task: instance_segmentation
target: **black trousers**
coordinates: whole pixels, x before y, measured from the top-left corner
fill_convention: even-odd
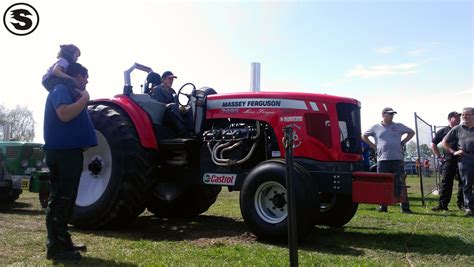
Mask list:
[[[453,186],[455,176],[457,175],[458,179],[457,203],[463,205],[464,202],[462,188],[462,182],[459,175],[458,165],[457,161],[445,161],[442,166],[441,170],[442,179],[440,185],[439,207],[447,208],[452,196]]]
[[[50,171],[50,195],[46,212],[47,244],[48,247],[60,247],[70,240],[67,224],[72,214],[76,199],[83,165],[83,150],[79,148],[77,149],[53,150],[45,150],[46,162]]]

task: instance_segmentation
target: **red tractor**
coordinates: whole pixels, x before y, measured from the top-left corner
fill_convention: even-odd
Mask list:
[[[84,156],[84,169],[71,223],[82,228],[96,228],[125,225],[133,221],[146,209],[160,217],[192,217],[205,212],[215,202],[222,186],[231,191],[240,191],[240,205],[243,218],[250,229],[258,238],[272,240],[285,240],[287,236],[287,204],[285,182],[285,151],[282,141],[285,127],[291,125],[294,131],[294,160],[293,181],[295,193],[298,237],[304,237],[318,224],[341,226],[349,222],[356,212],[359,203],[393,204],[399,201],[394,195],[393,175],[362,172],[360,114],[360,103],[355,99],[322,94],[267,92],[254,92],[218,94],[211,88],[196,89],[192,83],[185,84],[177,94],[188,98],[184,105],[192,111],[194,122],[194,138],[178,138],[169,127],[162,122],[167,105],[156,101],[147,94],[133,92],[130,83],[130,73],[136,68],[149,72],[150,68],[136,64],[125,73],[124,93],[109,99],[98,99],[90,102],[89,112],[97,133],[98,146],[88,149]]]

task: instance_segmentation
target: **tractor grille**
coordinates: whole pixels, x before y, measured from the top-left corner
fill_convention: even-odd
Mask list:
[[[42,155],[44,154],[42,148],[40,147],[34,147],[33,150],[33,154],[32,159],[36,161],[37,160],[43,160],[44,156]]]
[[[10,159],[15,159],[20,155],[21,147],[8,147],[7,150],[6,157]]]

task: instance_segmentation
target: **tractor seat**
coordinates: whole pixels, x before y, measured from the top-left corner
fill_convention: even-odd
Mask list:
[[[152,120],[153,124],[162,125],[163,123],[163,118],[166,108],[166,104],[159,102],[156,100],[152,99],[150,95],[146,94],[133,94],[129,97],[133,100],[140,106],[145,110]]]

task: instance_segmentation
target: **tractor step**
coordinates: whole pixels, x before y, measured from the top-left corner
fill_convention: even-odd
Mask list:
[[[193,157],[199,154],[201,142],[195,139],[179,138],[174,138],[172,139],[164,139],[159,142],[159,147],[162,152],[162,159],[167,165],[174,166],[185,166],[190,165]]]

